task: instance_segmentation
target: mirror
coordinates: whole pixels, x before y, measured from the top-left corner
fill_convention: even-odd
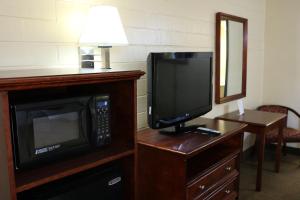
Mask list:
[[[223,103],[242,98],[246,96],[246,82],[247,60],[247,27],[248,21],[247,19],[223,13],[217,13],[216,18],[216,66],[215,89],[215,100],[217,104]]]

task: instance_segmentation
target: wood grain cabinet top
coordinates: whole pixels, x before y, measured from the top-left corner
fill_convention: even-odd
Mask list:
[[[125,80],[132,80],[140,78],[141,76],[145,74],[143,71],[137,70],[130,71],[126,70],[123,71],[110,69],[108,70],[101,69],[97,70],[90,69],[70,68],[55,68],[51,69],[44,69],[22,70],[16,70],[0,71],[0,91],[6,91],[19,90],[40,88],[53,87],[88,84],[99,83],[105,83],[118,81]]]
[[[172,152],[177,152],[178,154],[182,154],[186,156],[192,156],[208,148],[221,142],[229,136],[236,134],[241,130],[247,126],[246,124],[231,122],[220,120],[214,120],[202,117],[196,120],[200,124],[205,124],[207,128],[215,129],[221,132],[221,135],[217,137],[210,137],[206,135],[202,135],[201,133],[191,133],[175,135],[172,136],[163,134],[158,134],[159,131],[151,129],[141,130],[138,135],[138,143],[141,144]]]

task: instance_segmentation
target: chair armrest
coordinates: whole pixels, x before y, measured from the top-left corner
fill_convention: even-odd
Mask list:
[[[293,113],[299,118],[300,118],[300,114],[296,111],[294,109],[290,108],[287,107],[288,110]]]
[[[293,109],[289,107],[280,105],[274,105],[276,104],[272,105],[263,105],[258,107],[257,110],[259,110],[264,107],[280,107],[286,109],[291,112],[295,114],[298,118],[300,118],[300,114],[296,111]]]

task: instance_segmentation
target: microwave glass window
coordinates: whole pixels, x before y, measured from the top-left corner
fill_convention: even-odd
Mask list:
[[[100,101],[97,103],[97,107],[103,107],[108,105],[108,101]]]
[[[65,113],[57,115],[53,115],[44,117],[36,118],[33,119],[34,141],[36,149],[64,143],[65,142],[78,139],[80,137],[79,128],[80,130],[79,123],[80,125],[79,112],[68,112],[70,113]]]

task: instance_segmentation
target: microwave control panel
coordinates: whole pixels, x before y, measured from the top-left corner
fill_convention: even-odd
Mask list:
[[[95,129],[96,135],[96,147],[99,147],[110,143],[111,141],[110,119],[110,100],[108,95],[104,95],[100,96],[96,96],[95,98],[96,124],[96,131]]]

